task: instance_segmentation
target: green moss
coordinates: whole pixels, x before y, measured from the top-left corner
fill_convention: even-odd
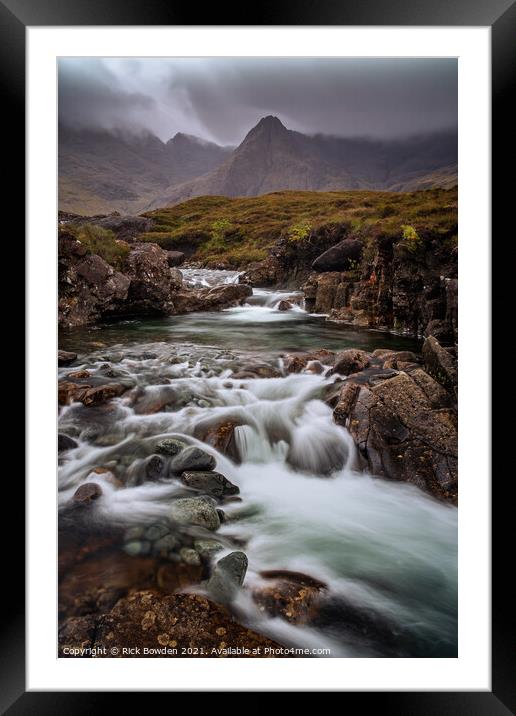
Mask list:
[[[305,191],[282,191],[256,197],[231,198],[216,196],[197,197],[181,204],[145,213],[156,222],[151,231],[139,237],[140,240],[153,241],[168,249],[189,247],[195,249],[192,259],[207,263],[225,260],[244,269],[249,262],[264,259],[272,247],[282,236],[297,242],[322,226],[344,225],[367,245],[374,242],[379,234],[389,234],[410,247],[418,243],[412,239],[403,237],[404,227],[410,227],[419,237],[432,235],[446,243],[457,231],[457,189],[444,190],[430,190],[407,193],[364,191],[317,192]]]
[[[76,230],[77,239],[79,240],[86,246],[88,253],[98,255],[117,270],[121,270],[124,266],[125,260],[130,250],[126,243],[117,240],[113,232],[98,226],[89,224],[84,224]]]

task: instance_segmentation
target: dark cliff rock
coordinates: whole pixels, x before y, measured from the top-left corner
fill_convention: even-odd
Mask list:
[[[60,225],[82,226],[86,224],[99,226],[104,229],[112,231],[118,239],[130,242],[135,240],[140,234],[150,231],[154,222],[151,218],[140,216],[126,215],[122,215],[117,212],[108,215],[84,216],[67,212],[59,211],[58,218]]]
[[[439,368],[440,380],[436,380],[415,362],[406,362],[407,368],[398,372],[384,367],[393,363],[392,352],[375,352],[371,357],[371,368],[353,374],[345,381],[334,409],[334,421],[347,427],[357,446],[361,462],[371,473],[385,478],[409,482],[429,492],[436,497],[453,502],[457,501],[457,417],[455,393],[456,385],[448,376],[453,375],[453,357],[432,338],[427,339],[425,354],[439,355],[446,367],[446,373]]]
[[[227,284],[210,288],[195,289],[183,286],[181,270],[170,266],[170,254],[157,245],[149,242],[134,243],[127,245],[129,249],[122,271],[118,271],[97,254],[89,253],[86,246],[65,228],[60,231],[59,238],[58,269],[59,287],[58,319],[60,328],[69,328],[93,323],[102,319],[141,315],[166,315],[198,311],[213,311],[239,304],[252,293],[252,289],[244,284]]]
[[[284,238],[278,241],[264,261],[250,265],[241,277],[241,281],[257,286],[272,286],[280,288],[302,288],[305,294],[306,307],[309,311],[328,314],[329,319],[357,326],[392,330],[420,336],[433,335],[446,346],[457,342],[457,252],[451,236],[430,231],[404,235],[403,227],[387,232],[371,228],[367,235],[358,239],[347,224],[332,224],[310,231],[306,237],[295,240]]]

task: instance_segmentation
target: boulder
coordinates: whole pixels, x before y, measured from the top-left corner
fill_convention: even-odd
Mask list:
[[[126,272],[131,281],[126,303],[124,309],[127,313],[144,314],[168,313],[175,311],[171,293],[174,286],[166,252],[156,244],[148,242],[134,244],[133,250],[129,254],[126,260]]]
[[[206,586],[208,593],[216,602],[223,604],[228,604],[233,601],[244,581],[248,565],[248,559],[244,552],[235,551],[220,559],[215,566]]]
[[[165,470],[165,460],[159,455],[155,454],[146,459],[145,472],[146,478],[151,481],[155,481],[159,479],[164,476]]]
[[[252,289],[249,285],[240,283],[234,284],[223,284],[212,287],[208,287],[195,289],[184,289],[178,292],[175,296],[174,301],[176,309],[175,313],[185,313],[193,311],[210,311],[219,310],[242,304],[252,293]]]
[[[277,310],[282,311],[287,311],[293,308],[292,303],[289,302],[291,301],[285,300],[281,300],[278,304],[277,306]]]
[[[337,373],[343,375],[348,375],[362,371],[369,366],[370,361],[370,357],[365,351],[357,349],[348,349],[341,352],[337,353],[332,371],[330,372],[333,374]]]
[[[267,582],[253,589],[252,596],[260,611],[264,612],[273,617],[281,617],[292,624],[303,624],[311,621],[317,613],[317,607],[320,602],[321,594],[325,592],[327,588],[323,582],[303,574],[286,570],[270,570],[259,573]]]
[[[239,494],[239,488],[228,480],[225,476],[217,472],[183,472],[180,479],[187,487],[213,496],[220,499],[226,496]]]
[[[123,385],[115,383],[110,383],[108,384],[87,388],[83,395],[78,399],[86,406],[95,406],[106,402],[124,393],[126,389]]]
[[[424,340],[422,351],[424,366],[426,371],[449,391],[457,396],[457,384],[458,380],[457,361],[449,352],[445,350],[433,336],[429,336]]]
[[[77,448],[78,444],[74,439],[62,433],[58,433],[58,452],[63,452],[72,449]]]
[[[220,525],[220,519],[212,499],[205,497],[195,497],[191,498],[180,498],[173,501],[168,512],[168,516],[171,521],[183,525],[196,525],[212,531],[216,530]]]
[[[82,505],[88,505],[97,499],[102,495],[102,489],[96,482],[87,482],[79,486],[72,497],[73,502]]]
[[[314,260],[311,267],[318,272],[335,271],[344,271],[357,267],[362,257],[363,245],[359,240],[353,239],[345,239],[323,253]]]
[[[214,469],[216,465],[216,460],[212,455],[195,446],[190,446],[181,451],[173,460],[171,464],[171,471],[177,474],[183,473],[185,471],[209,471]]]
[[[183,263],[185,259],[185,253],[178,251],[167,250],[167,262],[170,267],[175,267],[179,266]]]
[[[418,375],[419,384],[406,373],[400,373],[375,385],[359,384],[344,386],[339,402],[334,411],[334,418],[337,423],[347,426],[357,446],[361,460],[371,473],[382,477],[413,483],[440,498],[455,502],[457,498],[457,416],[454,410],[445,406],[437,407],[435,392],[430,399],[420,385],[424,383]]]
[[[175,456],[187,447],[187,443],[181,440],[174,438],[165,438],[157,443],[156,448],[156,452],[166,455],[171,456]]]
[[[181,288],[183,284],[183,276],[180,270],[176,268],[170,268],[171,288],[176,290]]]
[[[64,366],[68,365],[74,362],[77,358],[77,353],[62,350],[58,350],[58,366]]]
[[[198,439],[213,447],[219,452],[229,457],[235,461],[239,460],[238,450],[235,440],[235,428],[241,424],[233,420],[225,420],[219,423],[206,425],[202,423],[197,425],[194,431],[194,436]]]
[[[324,349],[320,349],[312,352],[287,354],[283,356],[283,365],[287,373],[299,373],[306,369],[310,362],[316,361],[324,365],[328,365],[332,366],[334,364],[336,355],[333,351],[329,351]]]

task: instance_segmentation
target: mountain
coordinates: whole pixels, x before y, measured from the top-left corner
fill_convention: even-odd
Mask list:
[[[59,132],[59,206],[61,210],[85,214],[107,213],[117,210],[123,213],[135,213],[162,206],[171,206],[191,198],[204,195],[255,196],[282,190],[305,190],[328,191],[354,189],[409,191],[439,186],[450,188],[457,184],[457,136],[453,131],[389,141],[360,138],[333,137],[320,134],[311,136],[287,129],[277,117],[267,115],[251,129],[237,148],[224,147],[181,132],[165,143],[150,133],[138,135],[100,130],[73,130],[61,126]]]
[[[263,117],[221,166],[203,176],[184,183],[171,185],[152,202],[152,207],[172,205],[200,195],[253,196],[281,190],[310,190],[327,191],[347,189],[366,189],[407,191],[435,186],[451,187],[457,183],[457,143],[455,131],[398,140],[353,139],[321,135],[309,136],[287,129],[276,116]]]
[[[182,183],[211,171],[223,162],[232,151],[232,147],[223,147],[180,132],[165,143],[151,133],[135,134],[97,130],[73,130],[64,126],[59,126],[59,209],[86,214],[104,213],[117,210],[123,213],[135,213],[142,210],[170,185]]]

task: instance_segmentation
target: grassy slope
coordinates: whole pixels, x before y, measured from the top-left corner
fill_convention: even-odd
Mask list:
[[[244,267],[251,262],[265,258],[269,250],[279,238],[286,237],[293,241],[304,236],[311,230],[326,224],[348,223],[352,232],[366,240],[379,232],[402,234],[404,225],[409,225],[419,232],[432,233],[447,241],[456,241],[457,225],[457,189],[435,189],[410,193],[366,191],[320,192],[302,191],[284,191],[251,198],[231,198],[216,196],[199,197],[172,207],[158,209],[144,214],[155,219],[154,229],[141,238],[158,243],[167,249],[194,250],[192,258],[208,264],[223,260],[236,267]]]

